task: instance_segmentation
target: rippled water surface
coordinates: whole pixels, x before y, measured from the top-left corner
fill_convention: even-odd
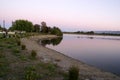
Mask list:
[[[53,49],[71,57],[77,59],[86,63],[92,65],[101,69],[105,71],[107,71],[115,73],[120,75],[120,37],[112,36],[100,36],[84,35],[78,35],[64,34],[64,36],[62,40],[61,41],[58,45],[54,45],[54,46],[51,44],[45,46],[52,49]]]

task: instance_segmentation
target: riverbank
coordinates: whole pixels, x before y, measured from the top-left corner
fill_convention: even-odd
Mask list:
[[[78,66],[80,69],[80,76],[88,76],[93,80],[120,80],[120,78],[117,76],[111,73],[107,72],[105,72],[92,66],[90,66],[82,62],[69,57],[61,53],[56,51],[42,46],[41,43],[38,43],[38,40],[46,38],[54,38],[58,36],[52,35],[41,35],[39,36],[34,36],[27,38],[22,38],[21,40],[22,44],[25,44],[28,51],[35,50],[37,52],[38,56],[41,60],[41,61],[46,62],[51,62],[58,65],[59,66],[65,71],[68,71],[69,67],[73,65],[76,66]]]
[[[36,56],[34,52],[32,51],[27,50],[25,45],[21,43],[20,38],[24,38],[23,37],[23,36],[19,35],[19,37],[15,36],[8,38],[4,38],[0,39],[0,80],[63,80],[64,78],[64,71],[61,70],[61,68],[50,62],[44,63],[46,62],[41,61],[40,57]],[[24,37],[28,37],[29,36],[25,36]],[[32,35],[30,34],[29,34],[30,36]]]

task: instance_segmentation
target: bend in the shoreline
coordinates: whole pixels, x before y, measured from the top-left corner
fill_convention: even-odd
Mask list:
[[[34,48],[37,52],[39,57],[41,57],[45,60],[42,61],[50,61],[56,64],[65,70],[69,70],[67,69],[72,65],[77,65],[80,69],[80,74],[83,75],[88,75],[96,78],[95,80],[99,78],[103,78],[103,80],[108,80],[106,79],[111,80],[120,80],[120,78],[117,76],[109,72],[105,72],[99,69],[92,66],[90,66],[82,62],[67,56],[60,52],[44,47],[36,42],[40,39],[51,38],[55,38],[58,36],[52,35],[41,35],[39,36],[33,36],[28,39],[26,38],[21,39],[22,43],[24,43],[26,46],[28,50],[32,50],[33,49],[34,51]]]

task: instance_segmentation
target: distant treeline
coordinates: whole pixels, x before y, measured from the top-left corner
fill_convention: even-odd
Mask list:
[[[101,33],[97,33],[93,31],[77,31],[75,32],[62,32],[65,34],[81,34],[94,35],[109,35],[116,36],[120,36],[120,34],[110,33],[103,33],[105,32]]]
[[[41,22],[41,24],[34,24],[33,26],[33,23],[27,20],[17,20],[13,22],[12,21],[12,25],[8,30],[6,29],[1,27],[1,24],[0,27],[0,31],[7,31],[5,32],[10,31],[19,31],[32,32],[42,33],[51,34],[59,36],[62,36],[64,34],[62,32],[58,27],[54,26],[53,27],[47,26],[46,22],[42,21],[44,22]]]

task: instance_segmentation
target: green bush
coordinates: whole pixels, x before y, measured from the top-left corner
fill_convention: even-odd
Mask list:
[[[21,49],[24,50],[26,49],[26,45],[21,45]]]
[[[20,53],[20,50],[16,48],[12,50],[14,54],[15,53]]]
[[[34,66],[29,66],[31,67],[27,67],[25,71],[25,80],[37,80],[37,74]]]
[[[19,39],[17,42],[18,47],[19,46],[21,45],[21,41]]]
[[[61,30],[57,27],[53,27],[52,31],[51,29],[51,34],[53,34],[59,36],[63,36],[63,34]]]
[[[79,68],[74,66],[73,66],[69,68],[69,80],[78,80],[79,74]]]
[[[31,55],[32,58],[36,58],[37,53],[36,52],[35,50],[32,50]]]
[[[9,49],[13,47],[13,45],[8,45],[7,48],[9,48]]]

